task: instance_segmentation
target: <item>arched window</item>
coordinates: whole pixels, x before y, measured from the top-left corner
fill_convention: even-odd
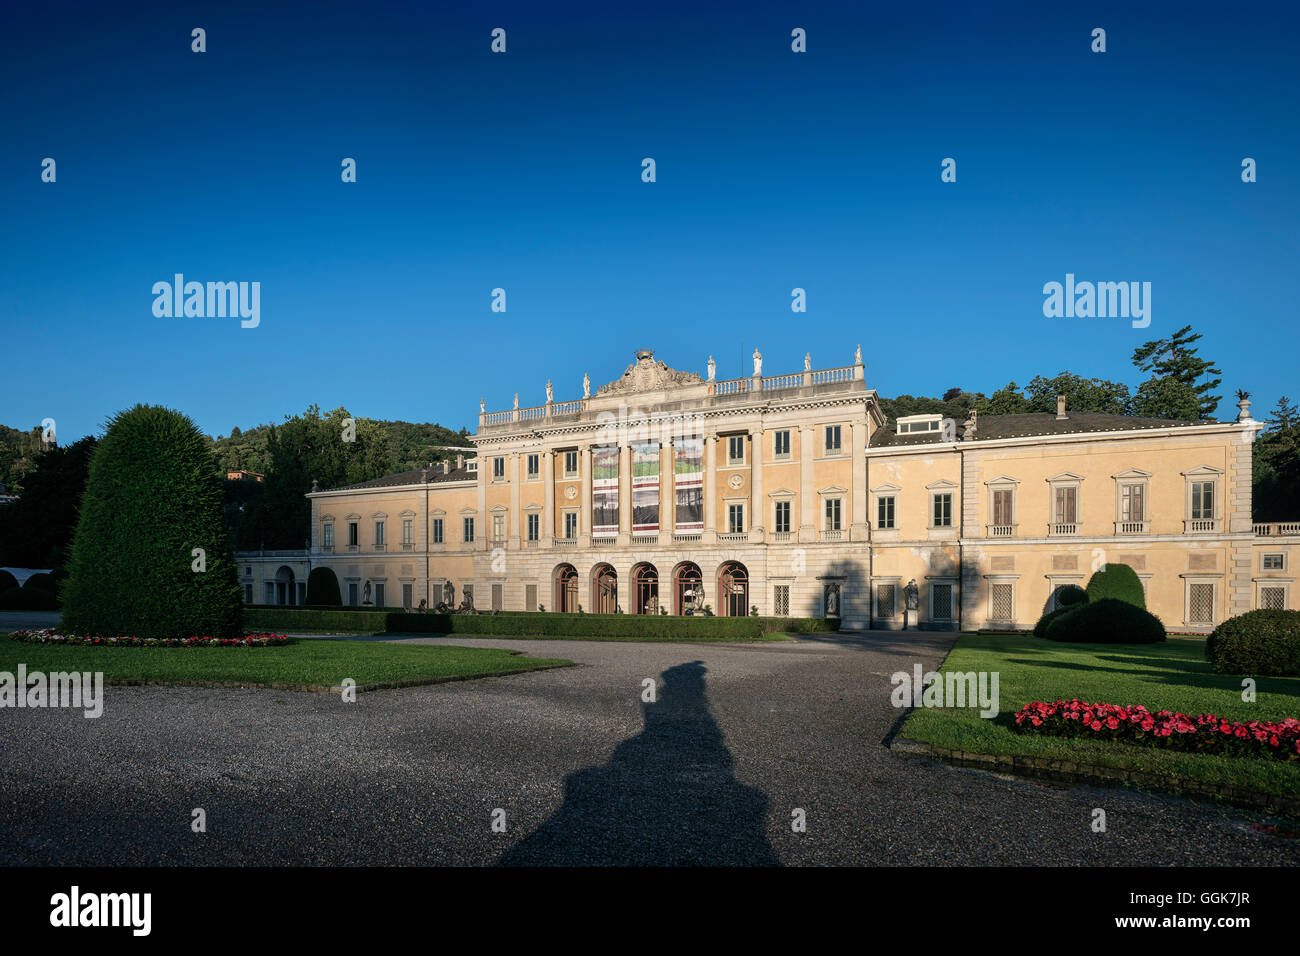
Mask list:
[[[717,613],[726,616],[745,616],[749,613],[748,590],[748,576],[746,568],[738,562],[728,562],[720,568],[718,588],[719,599]]]
[[[635,614],[647,614],[654,615],[659,613],[658,578],[657,568],[650,564],[639,564],[633,570],[633,584],[635,596],[634,605]]]

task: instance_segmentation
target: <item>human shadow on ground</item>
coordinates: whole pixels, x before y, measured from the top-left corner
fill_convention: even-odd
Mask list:
[[[766,836],[768,799],[760,790],[740,784],[733,777],[733,759],[708,705],[703,662],[693,661],[664,670],[656,702],[644,705],[644,731],[618,745],[607,764],[575,771],[566,778],[564,802],[544,824],[497,859],[497,865],[780,865]]]

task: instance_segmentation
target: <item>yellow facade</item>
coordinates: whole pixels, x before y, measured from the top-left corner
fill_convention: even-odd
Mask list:
[[[860,364],[775,376],[751,378],[725,381],[674,371],[643,349],[619,379],[579,400],[481,414],[472,457],[347,488],[313,491],[311,547],[306,552],[239,555],[250,601],[298,602],[308,568],[324,564],[336,572],[347,604],[438,605],[450,586],[457,605],[469,595],[477,609],[681,612],[693,601],[715,612],[840,616],[845,627],[1030,628],[1064,584],[1082,584],[1105,562],[1129,563],[1145,583],[1149,608],[1173,631],[1205,631],[1218,621],[1257,606],[1295,607],[1291,546],[1300,525],[1253,526],[1250,516],[1250,444],[1258,427],[1244,404],[1235,423],[1189,423],[1070,413],[984,417],[960,423],[922,416],[888,422]],[[701,471],[674,463],[701,443]]]

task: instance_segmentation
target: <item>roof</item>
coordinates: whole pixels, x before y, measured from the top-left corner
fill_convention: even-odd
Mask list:
[[[379,477],[368,481],[320,490],[325,491],[337,491],[420,485],[426,482],[425,469],[420,468]],[[427,471],[427,482],[435,483],[471,480],[476,479],[476,473],[463,466],[459,468],[452,467],[448,474],[443,474],[440,462]]]
[[[975,441],[1148,429],[1161,429],[1211,424],[1215,422],[1138,417],[1107,413],[1070,412],[1065,420],[1058,420],[1054,412],[998,415],[981,415],[977,420]],[[871,448],[908,446],[944,443],[943,432],[927,432],[899,435],[889,426],[878,431],[873,435],[870,444]]]

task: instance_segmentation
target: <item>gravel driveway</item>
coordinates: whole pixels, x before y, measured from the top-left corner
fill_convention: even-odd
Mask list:
[[[646,644],[488,640],[473,642],[577,661],[576,668],[364,694],[354,704],[326,695],[256,690],[108,687],[103,718],[88,721],[77,711],[0,709],[0,864],[687,864],[1296,864],[1300,842],[1250,830],[1256,815],[1113,789],[1059,789],[893,754],[883,744],[903,715],[889,704],[891,672],[938,665],[952,640],[950,635],[884,634],[761,644]],[[1090,825],[1095,807],[1107,810],[1107,833],[1093,833]],[[655,680],[657,702],[642,704],[643,679]],[[191,831],[193,808],[206,811],[206,833]],[[796,809],[806,817],[806,832],[791,830]],[[505,832],[492,830],[497,809],[504,810]]]

